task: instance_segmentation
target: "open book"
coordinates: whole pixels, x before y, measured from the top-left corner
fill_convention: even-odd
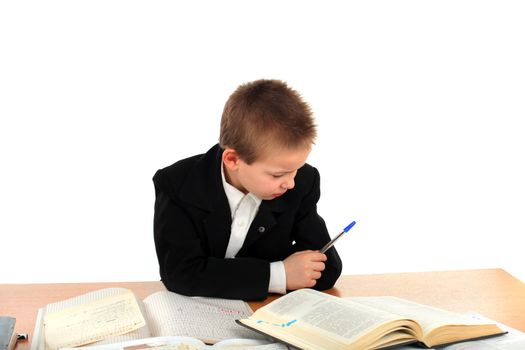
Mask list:
[[[178,336],[193,337],[210,344],[230,338],[264,338],[257,333],[238,326],[234,321],[239,318],[248,317],[253,312],[245,301],[197,297],[189,297],[166,291],[157,292],[150,295],[141,302],[130,290],[122,288],[105,288],[63,301],[50,304],[39,310],[31,346],[31,350],[55,350],[66,347],[75,347],[88,344],[93,345],[116,343],[145,338],[167,336]]]
[[[343,299],[310,289],[302,289],[287,294],[259,309],[248,318],[237,320],[238,323],[301,349],[309,350],[318,349],[343,350],[357,349],[361,350],[386,348],[413,342],[417,342],[427,347],[486,337],[506,333],[495,324],[473,319],[464,315],[458,314],[394,297],[356,297]]]

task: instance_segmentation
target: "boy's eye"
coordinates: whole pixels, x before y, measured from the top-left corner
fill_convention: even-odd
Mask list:
[[[282,174],[272,174],[272,177],[275,178],[279,178],[283,176]]]

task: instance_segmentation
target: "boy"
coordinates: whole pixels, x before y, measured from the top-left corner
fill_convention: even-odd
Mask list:
[[[316,127],[309,107],[298,94],[283,82],[275,80],[259,80],[239,86],[226,103],[221,120],[220,143],[214,146],[205,154],[187,158],[157,172],[153,178],[156,196],[154,220],[154,237],[160,268],[161,279],[168,290],[187,295],[253,300],[265,299],[269,292],[284,294],[288,290],[310,287],[321,290],[331,288],[341,273],[342,263],[334,247],[323,254],[317,251],[330,240],[324,221],[317,213],[316,206],[320,194],[318,170],[305,163],[316,136]]]

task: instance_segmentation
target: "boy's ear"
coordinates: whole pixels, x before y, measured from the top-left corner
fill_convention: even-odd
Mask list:
[[[232,170],[236,170],[238,167],[240,161],[240,157],[239,155],[234,149],[230,148],[226,148],[223,152],[222,156],[222,160],[224,164],[228,169]]]

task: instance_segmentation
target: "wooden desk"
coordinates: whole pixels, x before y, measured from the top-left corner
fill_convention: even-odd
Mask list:
[[[356,296],[392,295],[457,312],[476,311],[490,318],[525,332],[525,284],[516,279],[505,271],[500,269],[476,270],[366,275],[342,276],[335,287],[327,292],[341,297]],[[160,281],[147,282],[49,284],[0,284],[0,314],[16,317],[16,331],[20,333],[28,333],[31,340],[38,309],[50,303],[62,300],[91,291],[108,287],[123,287],[131,289],[142,299],[152,293],[165,289]],[[249,303],[254,310],[276,298],[272,296],[262,302]],[[17,350],[29,350],[29,341],[17,344]]]

